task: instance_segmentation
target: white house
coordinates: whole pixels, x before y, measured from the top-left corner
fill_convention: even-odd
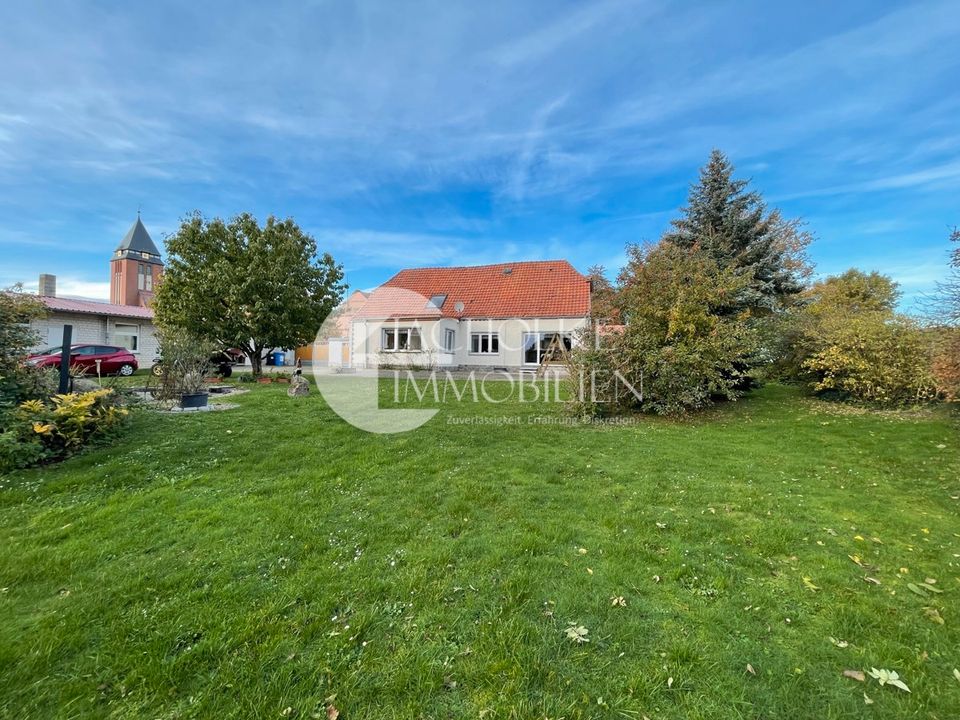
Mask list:
[[[523,369],[537,367],[550,343],[557,338],[569,349],[578,330],[588,325],[590,313],[590,281],[563,259],[466,267],[406,269],[401,271],[374,291],[352,319],[350,338],[352,364],[357,367],[384,366]]]

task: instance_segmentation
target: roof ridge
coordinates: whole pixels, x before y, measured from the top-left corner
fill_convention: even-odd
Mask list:
[[[493,263],[478,265],[442,266],[444,265],[414,267],[410,268],[403,268],[395,274],[407,271],[430,270],[454,270],[477,269],[522,265],[541,265],[553,263],[561,263],[567,265],[576,270],[570,262],[566,259],[558,258],[559,259],[539,260],[522,260],[511,262]]]

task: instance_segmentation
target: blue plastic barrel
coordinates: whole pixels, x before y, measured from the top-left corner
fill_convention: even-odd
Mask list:
[[[285,353],[282,351],[277,351],[273,353],[274,365],[279,366],[284,366],[284,361]]]

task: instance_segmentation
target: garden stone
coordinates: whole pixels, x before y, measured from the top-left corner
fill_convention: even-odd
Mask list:
[[[309,382],[301,376],[294,376],[291,382],[291,385],[287,392],[289,397],[301,397],[309,395]]]

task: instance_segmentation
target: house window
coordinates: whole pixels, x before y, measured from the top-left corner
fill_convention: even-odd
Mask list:
[[[499,342],[498,333],[492,332],[483,332],[481,333],[472,333],[470,350],[471,354],[499,354]]]
[[[124,324],[116,323],[114,333],[114,339],[117,345],[125,348],[136,353],[139,349],[139,336],[140,328],[138,325]]]
[[[150,267],[148,264],[140,263],[138,265],[138,289],[142,291],[152,291],[152,272]]]
[[[451,329],[445,329],[444,334],[444,341],[443,346],[445,351],[449,353],[453,353],[455,348],[455,331]]]
[[[538,365],[542,362],[543,356],[550,348],[556,337],[559,338],[563,348],[568,351],[572,348],[572,341],[570,335],[557,333],[525,333],[523,337],[523,360],[525,364]]]
[[[381,350],[386,351],[421,351],[421,338],[419,330],[415,328],[384,328],[382,334],[382,339]]]

